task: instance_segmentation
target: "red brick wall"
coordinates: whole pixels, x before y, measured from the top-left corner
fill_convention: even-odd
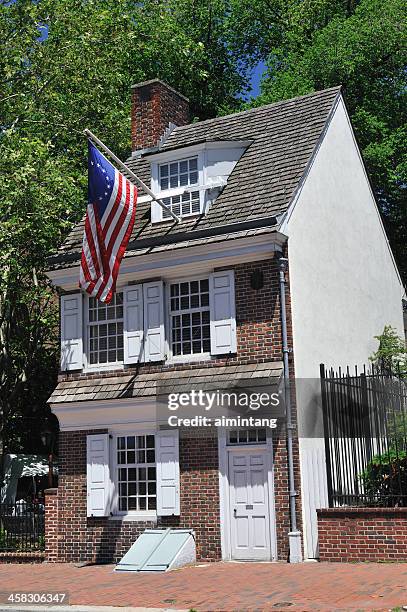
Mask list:
[[[35,551],[31,552],[0,552],[0,564],[23,564],[42,563],[45,559],[45,553],[41,551]]]
[[[162,363],[137,365],[121,371],[114,370],[91,373],[69,372],[60,373],[58,380],[87,379],[126,375],[132,372],[143,373],[196,369],[272,361],[282,361],[282,353],[279,292],[279,277],[278,260],[274,258],[261,261],[240,264],[223,269],[233,269],[235,273],[235,292],[237,335],[237,354],[220,356],[209,361],[194,362],[189,364],[171,365],[166,365]],[[262,270],[264,278],[264,285],[262,289],[256,290],[252,289],[250,285],[251,275],[257,270]],[[291,309],[289,292],[287,291],[286,299],[287,305],[287,320],[289,344],[292,348]],[[293,358],[290,354],[290,366],[293,374]]]
[[[369,561],[374,562],[383,561],[388,562],[407,561],[407,508],[340,508],[317,510],[320,561],[346,562]]]
[[[96,431],[64,432],[60,433],[60,470],[58,496],[53,493],[46,495],[46,557],[48,562],[110,562],[119,560],[144,529],[165,526],[194,529],[196,535],[197,555],[199,561],[221,560],[220,510],[219,506],[218,443],[214,431],[203,430],[180,432],[180,517],[163,517],[156,523],[113,520],[106,518],[87,518],[86,513],[86,436]],[[288,557],[288,542],[289,520],[287,459],[285,435],[273,439],[274,451],[274,480],[278,558],[285,561]],[[298,520],[300,526],[300,508],[298,504]]]
[[[107,518],[88,518],[86,510],[86,436],[96,431],[87,431],[65,432],[60,433],[60,469],[58,498],[54,495],[47,495],[46,533],[46,548],[47,560],[51,562],[77,562],[81,561],[110,562],[119,560],[145,528],[168,526],[194,529],[196,534],[197,554],[200,561],[212,561],[220,558],[220,526],[217,440],[212,432],[204,431],[191,432],[180,436],[180,517],[162,517],[158,523],[111,520]]]
[[[58,489],[56,488],[45,490],[45,532],[46,536],[45,541],[45,551],[46,559],[50,562],[54,562],[58,560],[58,527],[59,529],[58,520]]]
[[[234,265],[235,277],[237,331],[237,354],[218,358],[210,361],[176,366],[166,366],[162,364],[142,365],[135,370],[140,373],[187,369],[282,360],[279,290],[279,267],[276,259]],[[61,435],[60,452],[61,457],[60,496],[60,511],[63,534],[60,538],[60,560],[83,560],[92,558],[92,550],[98,550],[100,559],[120,558],[137,535],[148,525],[108,521],[104,519],[86,519],[86,432],[66,432]],[[181,493],[181,516],[179,520],[167,519],[163,523],[196,529],[198,553],[201,560],[220,559],[220,544],[217,441],[210,436],[205,438],[201,434],[194,438],[180,440]],[[274,441],[274,467],[278,557],[285,560],[288,555],[289,509],[286,436],[284,430]],[[261,270],[264,277],[264,287],[256,291],[250,287],[251,275],[257,270]],[[296,489],[300,492],[300,478],[298,445],[295,439],[294,450]],[[64,373],[59,379],[86,378],[109,376],[113,373],[93,374]],[[292,337],[289,290],[286,291],[289,344],[292,348]],[[301,498],[297,497],[298,528],[301,528]],[[291,352],[291,376],[293,380],[293,356]],[[293,401],[293,419],[295,423],[295,405]],[[128,375],[130,368],[122,372]],[[120,376],[121,372],[114,372],[115,376]]]
[[[133,151],[157,146],[157,142],[168,127],[170,122],[178,126],[184,125],[189,122],[189,104],[188,99],[160,81],[156,80],[133,86],[132,91],[131,129],[132,135],[132,147]]]

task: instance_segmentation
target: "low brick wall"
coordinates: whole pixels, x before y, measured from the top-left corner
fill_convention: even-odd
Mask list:
[[[48,562],[56,562],[58,559],[58,488],[45,489],[45,557]]]
[[[0,564],[23,563],[42,563],[45,559],[45,553],[41,551],[35,551],[31,552],[0,552]]]
[[[341,562],[356,562],[360,561],[383,562],[396,562],[407,561],[407,508],[337,508],[317,510],[318,520],[319,549],[320,561]]]

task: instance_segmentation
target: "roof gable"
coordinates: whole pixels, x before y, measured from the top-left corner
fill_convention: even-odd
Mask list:
[[[160,151],[170,151],[208,141],[225,140],[252,140],[229,177],[227,184],[205,216],[185,220],[178,224],[170,222],[151,224],[150,217],[151,202],[138,202],[136,220],[128,250],[133,252],[147,244],[156,245],[170,241],[185,240],[186,233],[191,239],[208,231],[213,235],[217,228],[248,222],[254,227],[257,220],[273,219],[286,211],[301,178],[320,138],[335,102],[340,92],[340,86],[323,91],[234,114],[174,128],[161,146]],[[71,264],[79,258],[82,241],[83,221],[72,230],[55,257],[50,258],[51,266]],[[151,182],[149,154],[141,157],[132,156],[126,163],[145,183]]]

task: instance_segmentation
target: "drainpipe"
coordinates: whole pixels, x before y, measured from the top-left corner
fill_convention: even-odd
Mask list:
[[[288,259],[280,256],[279,263],[280,296],[281,318],[283,359],[284,371],[284,381],[286,416],[287,440],[288,475],[289,477],[289,493],[290,525],[291,529],[288,534],[289,540],[289,563],[298,563],[302,561],[301,540],[301,533],[297,530],[296,509],[296,503],[297,491],[295,490],[294,471],[293,442],[293,431],[290,388],[289,357],[290,350],[288,346],[285,289],[286,282],[285,276],[288,266]]]

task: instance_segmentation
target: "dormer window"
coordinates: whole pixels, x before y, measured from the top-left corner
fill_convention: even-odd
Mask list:
[[[152,190],[174,214],[181,218],[205,214],[224,188],[231,172],[249,144],[249,141],[217,141],[203,143],[175,151],[164,151],[150,156],[152,181],[151,186]],[[157,203],[153,201],[151,209],[151,219],[153,223],[163,221],[172,220],[171,215],[161,208]]]
[[[171,163],[162,164],[159,166],[160,182],[160,190],[163,191],[170,189],[192,185],[198,185],[198,160],[197,156],[192,158],[182,160]]]
[[[193,191],[189,190],[185,191],[185,187],[198,186],[199,182],[198,161],[198,156],[169,163],[159,165],[159,184],[161,193],[170,191],[175,194],[166,197],[162,194],[161,198],[166,206],[170,209],[178,216],[184,217],[190,215],[199,214],[201,210],[200,194],[199,190]],[[169,213],[162,211],[162,218],[166,219],[171,217]]]

